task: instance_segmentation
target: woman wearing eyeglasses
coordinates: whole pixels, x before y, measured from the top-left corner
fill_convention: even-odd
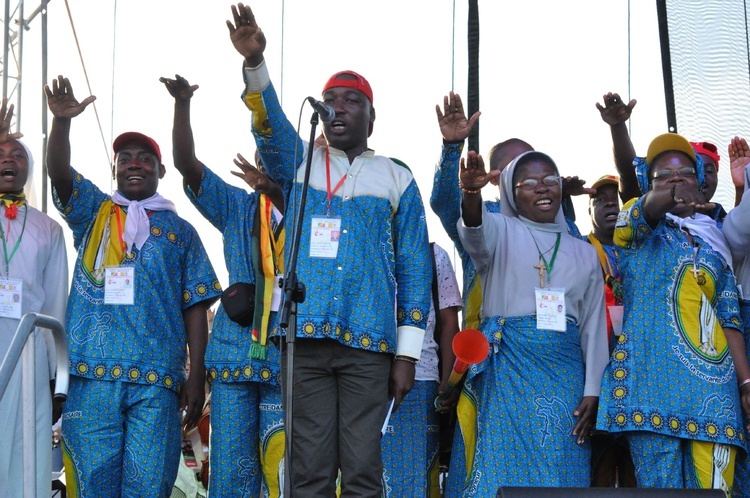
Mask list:
[[[750,374],[741,327],[735,279],[731,271],[732,259],[729,249],[714,220],[698,212],[712,209],[703,192],[704,175],[703,162],[685,138],[669,132],[656,138],[650,144],[645,162],[636,167],[642,197],[626,204],[620,214],[614,236],[615,245],[622,246],[620,268],[623,285],[624,325],[604,375],[597,428],[608,431],[624,433],[629,441],[639,488],[717,488],[730,491],[733,484],[735,459],[745,453],[742,411],[750,406]]]
[[[595,420],[602,372],[608,358],[602,278],[596,252],[591,245],[568,235],[561,208],[561,182],[556,165],[548,155],[533,151],[520,155],[502,172],[486,172],[481,156],[469,151],[467,161],[461,161],[462,217],[457,226],[463,244],[473,260],[483,284],[483,318],[480,327],[493,346],[488,359],[470,370],[458,408],[460,431],[453,453],[465,452],[469,474],[465,482],[457,483],[449,478],[448,496],[494,496],[500,486],[588,487],[590,446],[587,440]],[[479,192],[491,177],[501,175],[501,215],[486,212]]]

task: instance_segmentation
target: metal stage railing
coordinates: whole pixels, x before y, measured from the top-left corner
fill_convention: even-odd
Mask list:
[[[36,447],[35,362],[35,342],[31,333],[38,327],[49,329],[54,339],[56,354],[56,372],[54,400],[62,402],[66,400],[69,386],[69,356],[64,328],[60,321],[49,316],[36,313],[27,313],[21,319],[9,348],[0,366],[0,400],[4,395],[18,360],[22,357],[22,398],[23,420],[23,464],[24,498],[36,496]]]

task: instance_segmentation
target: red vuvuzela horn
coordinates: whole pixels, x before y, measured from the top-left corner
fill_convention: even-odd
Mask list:
[[[487,357],[489,353],[489,342],[483,333],[475,329],[465,329],[458,332],[455,336],[452,342],[452,348],[456,358],[450,375],[447,383],[447,387],[445,392],[435,400],[435,406],[439,407],[440,400],[447,399],[470,366],[484,361]]]

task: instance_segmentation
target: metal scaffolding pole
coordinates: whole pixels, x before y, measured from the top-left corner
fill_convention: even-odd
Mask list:
[[[3,23],[4,27],[4,46],[2,54],[2,96],[15,105],[14,122],[11,126],[12,130],[17,132],[21,129],[22,110],[23,56],[24,32],[29,30],[32,21],[41,13],[41,41],[42,84],[47,83],[47,10],[48,0],[41,0],[40,4],[32,11],[28,18],[24,18],[24,0],[19,0],[11,6],[12,0],[5,0]],[[46,101],[43,101],[41,121],[42,125],[42,157],[46,157],[48,127],[46,107]],[[46,167],[42,160],[42,203],[41,208],[42,212],[47,212],[47,180]]]

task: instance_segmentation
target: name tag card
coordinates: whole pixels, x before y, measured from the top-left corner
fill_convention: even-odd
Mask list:
[[[105,290],[104,303],[116,305],[134,305],[134,279],[135,267],[112,267],[105,269]]]
[[[20,319],[22,315],[23,284],[22,280],[9,278],[0,278],[0,317]]]
[[[341,225],[341,218],[335,217],[313,217],[312,221],[310,241],[310,258],[322,258],[331,259],[336,258],[338,249]]]
[[[537,328],[539,329],[563,332],[567,331],[564,288],[535,288],[536,304]]]

